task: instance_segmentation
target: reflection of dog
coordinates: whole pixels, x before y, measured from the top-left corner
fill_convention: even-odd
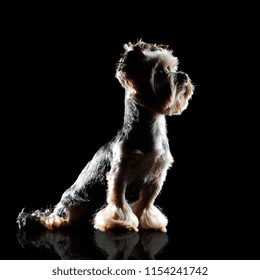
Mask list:
[[[53,210],[37,211],[30,213],[21,212],[17,218],[20,229],[29,221],[38,221],[44,226],[49,229],[59,228],[77,223],[83,215],[85,203],[89,198],[90,189],[97,183],[107,183],[107,203],[95,216],[93,221],[95,229],[105,231],[116,228],[124,228],[131,231],[138,231],[138,228],[145,229],[154,229],[166,232],[167,218],[154,204],[155,200],[159,193],[165,180],[167,172],[173,161],[170,151],[166,130],[166,123],[165,116],[178,115],[186,108],[193,91],[193,86],[188,76],[182,72],[177,72],[178,60],[166,46],[146,43],[141,40],[134,44],[130,43],[124,45],[124,51],[117,65],[116,76],[125,90],[125,112],[123,126],[114,139],[102,147],[94,156],[92,160],[88,163],[72,186],[64,192],[60,201]],[[126,198],[126,189],[136,189],[137,185],[141,189],[138,200],[130,205]]]
[[[113,232],[105,232],[95,231],[94,238],[97,246],[106,254],[108,259],[138,259],[142,260],[149,259],[155,259],[155,257],[161,253],[163,248],[167,245],[169,239],[168,238],[167,233],[156,231],[141,231],[138,233],[133,233],[127,232],[123,233]]]
[[[156,231],[125,232],[115,231],[101,232],[97,229],[93,234],[92,230],[86,230],[86,228],[82,228],[79,230],[58,230],[52,231],[46,230],[37,234],[30,235],[30,232],[26,231],[20,231],[17,236],[17,239],[21,247],[29,252],[33,252],[32,248],[39,249],[41,259],[44,255],[40,252],[46,251],[46,258],[57,258],[57,255],[61,260],[80,259],[103,259],[105,255],[107,259],[121,260],[134,259],[146,260],[157,258],[160,254],[163,258],[165,248],[169,240],[167,233]]]

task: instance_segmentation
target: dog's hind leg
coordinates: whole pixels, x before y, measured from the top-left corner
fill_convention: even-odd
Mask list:
[[[105,174],[109,167],[110,148],[110,144],[108,143],[100,149],[82,171],[73,185],[64,192],[59,203],[52,209],[38,210],[31,212],[26,212],[22,209],[17,218],[17,222],[20,229],[33,225],[41,225],[50,230],[66,227],[80,223],[88,210],[89,198],[92,188],[97,184],[105,185]]]

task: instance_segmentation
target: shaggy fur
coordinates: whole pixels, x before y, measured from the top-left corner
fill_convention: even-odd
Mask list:
[[[90,199],[89,194],[91,189],[97,184],[106,185],[106,203],[96,214],[93,220],[94,228],[104,232],[116,228],[123,228],[133,232],[139,229],[153,229],[165,232],[168,221],[166,217],[159,208],[154,205],[155,200],[161,190],[169,168],[174,161],[170,151],[167,135],[166,124],[166,116],[179,115],[186,109],[193,92],[193,86],[187,74],[177,71],[178,60],[166,46],[146,43],[141,40],[134,44],[130,43],[124,45],[124,50],[116,68],[116,77],[125,90],[125,110],[123,126],[114,139],[100,148],[83,170],[73,185],[64,192],[59,203],[51,210],[28,212],[22,211],[19,215],[17,221],[20,228],[24,227],[29,220],[36,222],[51,230],[77,224],[82,218],[86,212],[85,208],[86,202]],[[130,204],[126,197],[126,191],[137,186],[140,190],[139,198]]]

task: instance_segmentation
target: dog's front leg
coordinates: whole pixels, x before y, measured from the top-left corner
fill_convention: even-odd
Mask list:
[[[155,164],[149,180],[143,187],[140,193],[139,198],[137,201],[131,204],[131,208],[138,218],[139,220],[139,229],[153,229],[158,230],[162,232],[167,232],[166,227],[168,223],[167,217],[163,214],[159,208],[154,205],[155,199],[159,194],[162,188],[164,182],[166,178],[167,171],[170,165],[171,157],[168,159],[163,161],[159,161]]]
[[[154,205],[155,198],[156,198],[161,188],[161,187],[160,183],[156,182],[154,182],[145,186],[144,186],[140,194],[138,201],[135,202],[131,204],[132,209],[134,213],[135,213],[139,220],[139,228],[142,229],[153,229],[158,230],[162,232],[167,232],[166,228],[168,221],[167,217],[163,214],[159,208]]]
[[[139,222],[136,216],[133,212],[125,197],[125,193],[127,185],[127,179],[123,177],[124,172],[120,171],[110,171],[107,175],[108,186],[107,195],[107,205],[97,213],[94,219],[94,228],[104,232],[111,229],[120,228],[124,228],[130,231],[138,231],[138,226]]]

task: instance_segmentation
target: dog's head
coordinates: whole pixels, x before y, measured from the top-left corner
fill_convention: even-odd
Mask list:
[[[181,114],[182,111],[187,108],[189,99],[192,97],[194,87],[188,75],[183,72],[177,72],[178,60],[167,47],[169,46],[145,43],[141,39],[135,44],[129,43],[124,45],[124,51],[117,65],[116,72],[116,77],[125,89],[129,97],[134,99],[139,104],[156,113],[168,115],[174,115]]]

